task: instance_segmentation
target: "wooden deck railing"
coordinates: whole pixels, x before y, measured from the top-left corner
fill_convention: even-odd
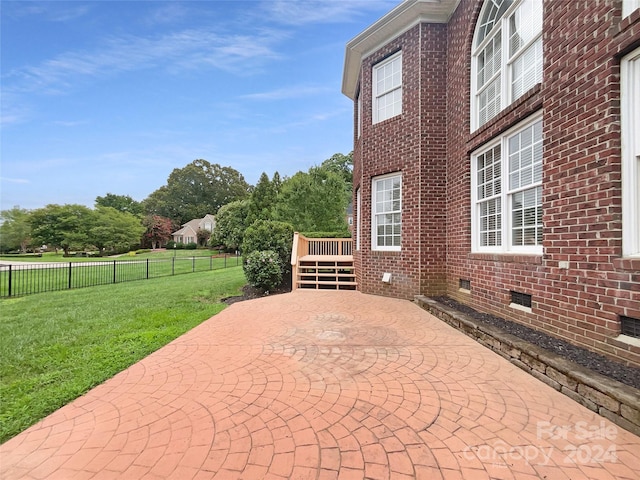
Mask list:
[[[294,232],[291,260],[292,270],[292,289],[296,290],[296,282],[298,275],[298,259],[309,255],[320,256],[341,256],[353,254],[353,242],[351,238],[308,238],[298,232]]]

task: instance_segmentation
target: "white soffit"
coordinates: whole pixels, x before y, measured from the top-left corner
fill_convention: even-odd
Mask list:
[[[358,80],[362,59],[369,55],[414,26],[420,23],[447,23],[455,10],[460,0],[405,0],[375,23],[347,43],[343,74],[342,93],[350,98],[355,99]]]

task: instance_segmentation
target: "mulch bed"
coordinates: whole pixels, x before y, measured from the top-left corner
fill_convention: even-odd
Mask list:
[[[596,353],[576,346],[557,338],[523,325],[488,314],[479,312],[446,296],[440,296],[433,299],[472,318],[475,322],[491,325],[532,344],[570,360],[586,368],[627,385],[640,389],[640,368],[627,366]]]
[[[284,281],[281,285],[270,291],[266,291],[246,284],[242,289],[242,295],[241,295],[224,298],[221,300],[228,305],[238,302],[259,298],[272,295],[287,293],[291,292],[292,287],[290,278]],[[289,275],[285,277],[291,277]]]

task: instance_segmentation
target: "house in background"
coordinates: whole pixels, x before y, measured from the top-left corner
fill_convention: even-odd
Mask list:
[[[182,225],[182,228],[172,234],[172,240],[176,243],[181,244],[198,243],[198,231],[206,231],[211,234],[215,227],[215,216],[208,214],[200,219],[194,219]]]
[[[473,308],[533,327],[628,364],[640,366],[640,59],[640,2],[636,0],[483,0],[406,0],[347,44],[342,90],[354,103],[354,257],[358,287],[362,292],[411,299],[416,295],[447,295]]]

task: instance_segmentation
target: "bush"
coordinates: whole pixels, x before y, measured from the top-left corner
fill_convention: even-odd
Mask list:
[[[299,232],[303,235],[308,238],[351,238],[352,236],[351,232],[347,231],[342,231],[338,232]]]
[[[248,227],[244,234],[243,251],[243,255],[248,255],[252,252],[270,250],[277,254],[284,272],[289,270],[290,265],[292,245],[294,229],[291,224],[276,221],[258,220]]]
[[[270,249],[265,251],[256,251],[252,252],[247,256],[243,266],[244,273],[248,281],[252,286],[266,290],[270,290],[278,286],[282,281],[283,271],[278,254]]]
[[[188,250],[196,250],[199,244],[192,242],[190,243],[185,244],[184,248]]]

